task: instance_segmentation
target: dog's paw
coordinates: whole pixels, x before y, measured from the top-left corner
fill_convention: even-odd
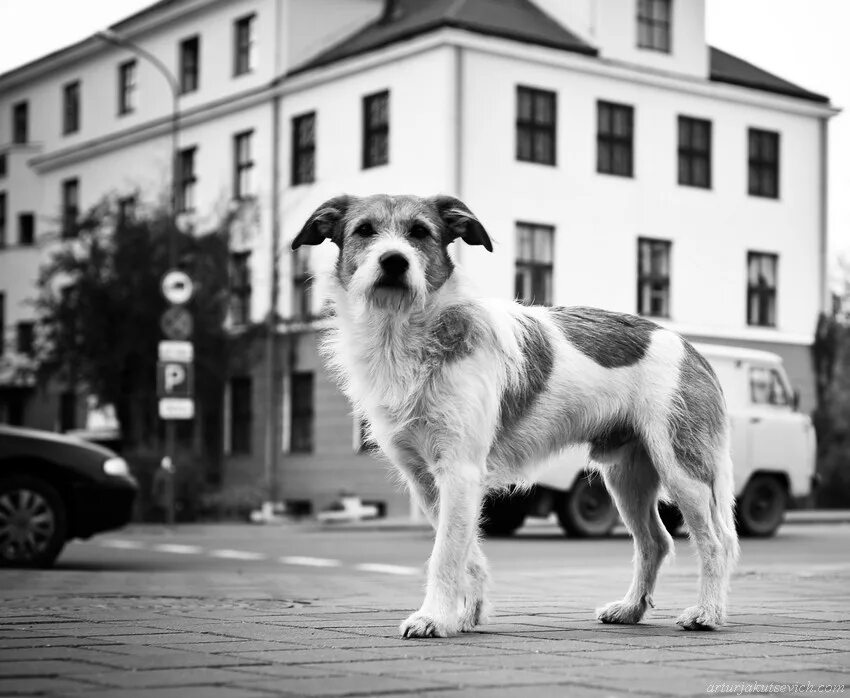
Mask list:
[[[433,616],[422,611],[417,611],[400,624],[400,634],[405,638],[447,637],[452,632],[448,623],[439,620]]]
[[[472,598],[470,599],[465,599],[462,613],[460,619],[460,632],[469,632],[474,630],[476,626],[485,622],[491,606],[483,599],[479,598]]]
[[[643,601],[637,605],[623,601],[616,601],[608,604],[596,610],[597,619],[604,624],[638,624],[646,612],[647,602]]]
[[[724,623],[723,614],[717,609],[701,606],[694,606],[686,609],[675,622],[686,630],[712,630]]]

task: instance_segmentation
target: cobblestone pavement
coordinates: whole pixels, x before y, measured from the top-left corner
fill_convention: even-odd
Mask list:
[[[6,571],[0,574],[0,695],[209,697],[272,696],[422,695],[437,698],[456,696],[587,696],[744,694],[787,691],[840,694],[850,682],[850,563],[849,559],[802,567],[776,565],[764,572],[743,564],[734,580],[731,625],[713,633],[686,633],[672,624],[680,609],[693,602],[696,582],[693,560],[682,551],[683,562],[664,571],[652,614],[639,626],[603,626],[594,621],[592,608],[622,595],[628,575],[627,557],[619,569],[584,565],[581,558],[531,568],[507,569],[499,563],[492,599],[497,610],[481,631],[447,639],[401,640],[397,625],[420,601],[422,578],[334,568],[271,570],[246,558],[220,562],[224,569],[118,564],[107,570],[79,555],[70,566],[50,571]]]

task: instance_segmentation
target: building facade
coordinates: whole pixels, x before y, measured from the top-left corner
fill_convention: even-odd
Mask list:
[[[815,406],[810,351],[818,314],[825,306],[827,121],[835,112],[826,99],[705,44],[702,0],[520,0],[459,2],[399,0],[165,0],[111,28],[114,33],[158,57],[177,79],[182,210],[200,229],[247,200],[233,237],[242,314],[234,323],[263,320],[273,304],[279,317],[273,367],[250,363],[230,378],[223,430],[226,484],[248,484],[275,474],[281,499],[319,508],[345,490],[385,504],[390,514],[407,512],[407,498],[393,489],[315,353],[321,291],[311,289],[310,278],[333,265],[334,247],[328,244],[291,254],[287,245],[316,206],[337,193],[449,193],[462,198],[486,225],[496,251],[457,247],[454,255],[483,294],[550,304],[585,304],[645,315],[695,340],[764,348],[783,354],[805,410]],[[110,193],[153,199],[169,179],[172,101],[166,80],[133,51],[94,38],[0,76],[0,155],[7,163],[0,179],[0,213],[6,244],[0,255],[7,365],[25,363],[27,326],[38,263],[62,235],[62,220]],[[7,368],[0,417],[55,428],[63,426],[55,408],[41,403]]]

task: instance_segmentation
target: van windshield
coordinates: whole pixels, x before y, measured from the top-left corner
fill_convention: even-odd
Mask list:
[[[764,404],[782,406],[790,406],[792,401],[782,377],[777,370],[765,367],[750,367],[750,383],[751,399],[754,404]]]

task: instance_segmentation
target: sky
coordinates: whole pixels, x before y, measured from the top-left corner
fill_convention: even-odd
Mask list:
[[[706,28],[709,43],[815,92],[829,96],[833,105],[848,110],[830,120],[829,151],[829,224],[831,257],[841,254],[850,256],[850,71],[850,43],[846,36],[850,21],[850,0],[706,0]],[[75,42],[151,4],[152,0],[0,0],[0,73]]]

